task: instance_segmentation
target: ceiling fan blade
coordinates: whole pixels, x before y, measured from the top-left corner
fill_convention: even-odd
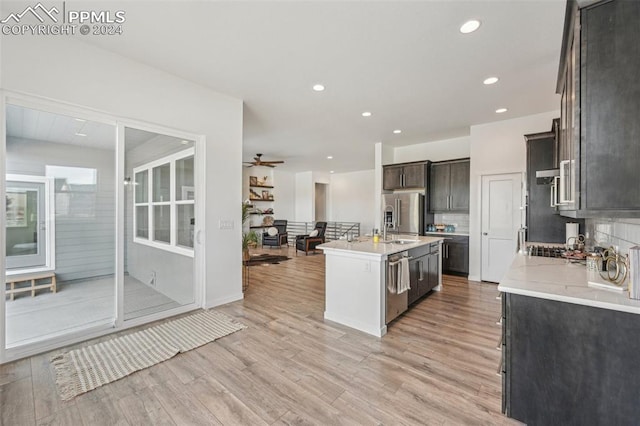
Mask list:
[[[264,165],[265,164],[282,164],[285,162],[281,160],[276,160],[278,161],[264,161],[260,162]]]
[[[266,167],[275,168],[275,166],[270,164],[268,164],[264,162],[260,165]]]

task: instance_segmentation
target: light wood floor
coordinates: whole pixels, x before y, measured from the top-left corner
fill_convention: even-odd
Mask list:
[[[513,424],[500,413],[501,383],[496,371],[501,353],[495,348],[501,329],[495,324],[500,308],[495,285],[470,282],[464,279],[445,277],[444,290],[429,296],[391,325],[387,335],[378,339],[323,320],[324,300],[324,259],[323,255],[297,256],[289,248],[292,259],[279,264],[252,267],[245,300],[227,305],[219,309],[243,321],[248,328],[64,403],[58,399],[49,353],[0,366],[0,404],[1,424],[20,425],[43,424],[84,425],[184,425],[188,424],[261,425],[269,424],[368,425]],[[271,249],[272,254],[288,250]]]

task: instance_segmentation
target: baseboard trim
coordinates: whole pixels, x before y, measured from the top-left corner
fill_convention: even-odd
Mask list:
[[[220,298],[211,300],[205,302],[205,309],[207,309],[226,304],[241,300],[244,298],[244,294],[241,292],[236,294],[225,297]]]

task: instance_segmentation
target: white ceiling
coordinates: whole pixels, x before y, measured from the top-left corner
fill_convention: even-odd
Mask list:
[[[116,150],[116,126],[77,118],[70,116],[8,104],[6,110],[6,133],[8,137],[22,139],[42,141],[60,144],[87,147],[112,151]],[[184,146],[182,139],[150,132],[134,128],[126,127],[125,132],[125,150],[129,151],[147,142],[154,140],[158,143],[169,144],[176,146]]]
[[[59,114],[12,105],[7,105],[6,112],[6,133],[8,137],[23,139],[37,140],[68,145],[82,146],[115,151],[115,143],[116,133],[115,126]]]
[[[282,171],[348,171],[374,168],[374,143],[398,146],[469,135],[469,126],[558,109],[560,102],[555,90],[565,5],[565,0],[501,0],[441,1],[311,1],[203,2],[185,1],[87,2],[91,9],[126,10],[123,36],[78,36],[80,39],[245,101],[243,160],[248,161],[259,151],[265,160],[285,160]],[[482,26],[474,34],[462,35],[458,27],[471,17],[482,21]],[[484,86],[481,81],[493,74],[501,79],[495,86]],[[324,83],[326,91],[318,93],[310,90],[314,83]],[[499,106],[510,109],[500,116],[494,112]],[[370,110],[373,115],[366,119],[360,114]],[[393,129],[402,129],[402,135],[393,135]]]

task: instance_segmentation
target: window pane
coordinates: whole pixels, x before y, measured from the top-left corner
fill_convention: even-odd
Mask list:
[[[194,200],[194,158],[193,156],[182,159],[176,161],[176,200]]]
[[[170,243],[170,225],[171,221],[170,212],[170,205],[161,205],[159,206],[154,206],[154,240],[163,242]]]
[[[186,247],[193,248],[194,226],[195,222],[194,213],[194,204],[186,204],[177,206],[177,244]]]
[[[136,206],[136,237],[148,239],[149,237],[148,214],[148,206]]]
[[[144,203],[148,202],[148,172],[149,171],[146,170],[136,173],[135,178],[135,203]]]
[[[153,193],[153,202],[166,202],[170,201],[170,164],[168,163],[157,167],[153,168],[153,185],[152,189]]]
[[[55,178],[55,213],[57,217],[82,218],[92,218],[96,216],[96,207],[98,187],[97,174],[97,170],[93,168],[58,166],[46,165],[46,176]]]
[[[45,219],[38,218],[42,209],[39,203],[39,189],[17,188],[7,188],[6,193],[6,256],[19,256],[34,255],[38,254],[38,245],[39,223]]]

